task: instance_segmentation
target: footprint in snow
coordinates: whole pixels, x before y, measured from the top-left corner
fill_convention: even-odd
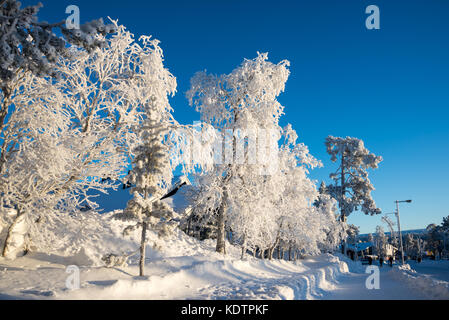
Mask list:
[[[55,292],[53,291],[49,291],[31,290],[22,290],[21,293],[26,294],[30,294],[35,295],[44,296],[48,297],[55,296]]]

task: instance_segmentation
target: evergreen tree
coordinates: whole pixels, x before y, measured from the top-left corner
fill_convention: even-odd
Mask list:
[[[115,216],[121,220],[138,222],[136,224],[126,228],[124,233],[126,234],[137,227],[141,228],[139,275],[144,277],[144,270],[146,239],[147,230],[151,228],[159,231],[159,235],[167,234],[168,223],[175,214],[171,207],[164,202],[160,200],[166,190],[165,186],[170,185],[168,179],[172,176],[172,172],[170,164],[168,148],[163,142],[168,130],[161,125],[152,121],[142,127],[142,138],[143,144],[137,147],[134,151],[136,155],[132,162],[133,167],[128,177],[129,182],[133,185],[131,191],[133,195],[132,199],[128,201],[127,206],[123,212]]]
[[[330,178],[334,180],[334,184],[328,185],[327,188],[329,194],[338,201],[341,221],[346,221],[348,216],[354,211],[359,209],[366,214],[374,215],[382,213],[380,209],[376,207],[375,203],[371,196],[371,192],[374,188],[369,179],[367,169],[372,168],[377,168],[379,163],[382,161],[382,157],[372,154],[365,148],[362,140],[349,137],[343,138],[328,136],[325,143],[327,148],[327,153],[331,155],[331,159],[334,163],[339,159],[340,166],[335,173],[330,174]]]

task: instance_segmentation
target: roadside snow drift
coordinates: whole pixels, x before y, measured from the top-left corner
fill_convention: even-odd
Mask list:
[[[391,277],[406,284],[410,289],[418,291],[430,299],[449,299],[449,282],[444,281],[432,278],[427,275],[420,274],[414,270],[408,264],[404,264],[406,265],[394,267],[390,272]]]

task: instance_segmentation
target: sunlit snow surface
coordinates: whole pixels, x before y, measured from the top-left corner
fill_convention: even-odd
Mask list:
[[[227,245],[228,254],[224,257],[214,252],[215,244],[213,240],[199,241],[179,231],[170,238],[161,240],[151,233],[147,250],[146,273],[147,277],[143,279],[138,278],[137,255],[130,257],[128,267],[103,268],[100,253],[119,253],[137,250],[139,235],[138,231],[129,237],[122,237],[123,223],[111,219],[109,214],[93,215],[86,221],[86,228],[95,221],[98,231],[95,235],[73,243],[73,248],[66,248],[49,253],[34,252],[13,261],[0,258],[0,299],[7,299],[448,299],[449,261],[426,261],[418,265],[412,265],[417,271],[385,266],[380,271],[380,290],[367,290],[364,283],[369,274],[365,274],[365,267],[344,257],[326,254],[291,262],[280,260],[266,261],[247,256],[245,261],[240,261],[240,248]],[[71,290],[66,288],[66,280],[69,275],[66,271],[67,265],[78,265],[80,269],[81,289]]]

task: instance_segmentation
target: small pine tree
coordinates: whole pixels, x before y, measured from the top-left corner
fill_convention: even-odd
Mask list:
[[[171,169],[169,160],[168,147],[163,143],[167,130],[162,126],[150,121],[151,124],[143,128],[142,138],[144,143],[136,148],[135,153],[136,155],[132,163],[133,167],[128,176],[129,182],[134,186],[130,189],[134,197],[128,201],[127,206],[122,213],[118,213],[115,217],[122,220],[129,221],[134,221],[138,223],[125,229],[124,234],[128,233],[136,228],[141,227],[139,275],[144,277],[144,270],[146,239],[147,230],[150,228],[157,230],[160,236],[167,234],[168,230],[168,226],[167,222],[174,217],[174,211],[164,202],[160,200],[168,184],[167,177],[171,177]]]

